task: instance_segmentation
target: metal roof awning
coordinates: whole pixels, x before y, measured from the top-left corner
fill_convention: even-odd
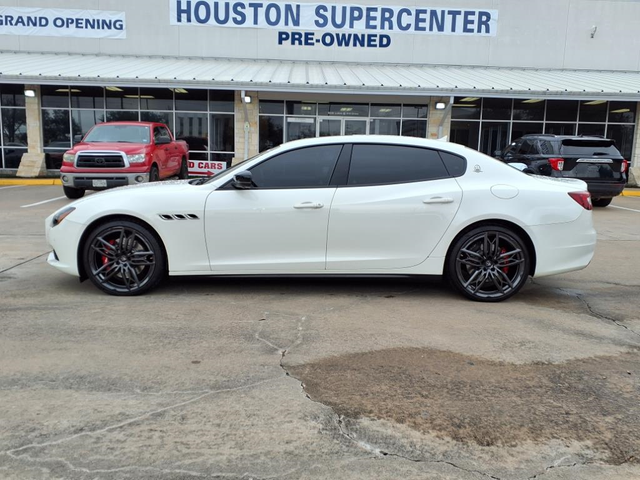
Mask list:
[[[577,98],[591,99],[599,98],[640,101],[640,71],[624,71],[573,70],[400,64],[305,62],[300,61],[153,57],[36,53],[0,52],[0,82],[84,85],[89,84],[156,87],[160,86],[258,90],[278,92],[301,92],[355,94],[466,96]]]

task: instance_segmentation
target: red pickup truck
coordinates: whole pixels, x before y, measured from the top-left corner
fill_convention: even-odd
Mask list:
[[[188,178],[188,145],[183,141],[176,141],[166,125],[152,122],[109,122],[96,125],[90,130],[81,142],[65,153],[60,171],[64,192],[67,197],[73,199],[81,198],[87,190],[98,190],[115,187],[155,181],[178,175],[182,179]]]

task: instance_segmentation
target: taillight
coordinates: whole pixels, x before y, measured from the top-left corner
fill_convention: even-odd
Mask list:
[[[628,169],[629,165],[629,162],[627,160],[623,160],[621,167],[621,173],[625,173]]]
[[[565,160],[562,158],[551,158],[550,157],[549,162],[553,170],[560,171],[564,170],[564,166]]]
[[[591,196],[589,192],[571,192],[567,194],[585,209],[588,210],[593,210],[592,200],[591,202]]]

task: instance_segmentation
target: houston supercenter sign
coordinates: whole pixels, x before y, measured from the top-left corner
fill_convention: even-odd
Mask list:
[[[309,46],[367,47],[384,48],[391,44],[393,34],[489,36],[495,36],[497,32],[498,11],[443,7],[432,8],[428,7],[374,6],[307,3],[198,0],[170,0],[171,25],[185,25],[219,27],[270,29],[278,29],[278,44]]]

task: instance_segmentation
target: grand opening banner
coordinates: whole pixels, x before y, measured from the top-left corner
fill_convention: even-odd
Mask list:
[[[171,25],[185,25],[246,28],[274,29],[294,31],[365,32],[371,34],[387,34],[392,33],[446,35],[494,36],[497,32],[498,11],[443,7],[368,6],[351,4],[343,5],[339,4],[240,1],[195,0],[170,0]]]
[[[126,39],[126,21],[124,12],[89,10],[7,7],[0,6],[0,35],[48,36],[84,38],[95,38]]]

